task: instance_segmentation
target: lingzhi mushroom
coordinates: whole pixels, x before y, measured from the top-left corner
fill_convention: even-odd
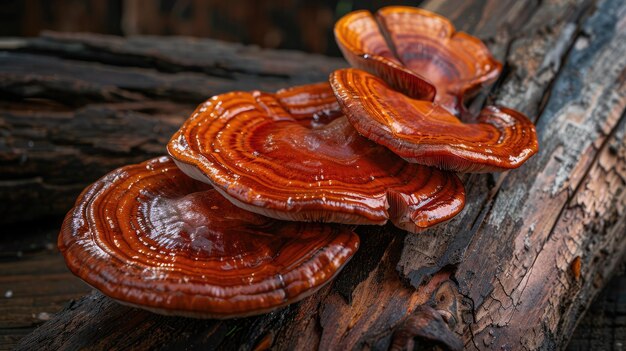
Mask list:
[[[120,302],[164,314],[208,318],[228,318],[260,314],[299,300],[313,293],[333,278],[356,252],[360,239],[349,227],[337,225],[278,221],[239,209],[223,197],[209,185],[192,179],[183,174],[167,156],[139,164],[126,166],[109,173],[83,191],[72,210],[66,216],[59,238],[59,247],[71,271],[94,287]]]
[[[171,157],[162,157],[115,170],[86,188],[64,220],[58,242],[70,271],[117,301],[159,313],[206,318],[232,318],[264,313],[307,297],[332,279],[352,257],[360,245],[353,224],[383,224],[387,222],[414,233],[449,220],[463,209],[466,190],[454,171],[493,171],[518,167],[538,150],[533,123],[520,113],[503,107],[488,106],[477,116],[470,116],[462,101],[498,76],[501,66],[478,39],[456,31],[447,19],[426,11],[404,7],[388,7],[374,15],[360,10],[344,17],[336,24],[335,35],[346,58],[355,68],[335,71],[326,82],[293,87],[272,93],[258,91],[225,93],[211,98],[199,106],[166,146]],[[456,117],[469,118],[471,123],[463,123]]]
[[[465,195],[462,184],[455,174],[428,167],[408,163],[385,148],[360,136],[346,118],[340,115],[339,106],[328,83],[320,83],[281,90],[274,94],[261,92],[235,92],[214,96],[199,107],[172,138],[167,150],[183,171],[192,177],[211,184],[226,197],[244,209],[277,219],[355,224],[384,224],[388,219],[402,229],[415,232],[451,218],[463,208]]]
[[[416,99],[434,101],[446,108],[452,113],[457,114],[463,112],[463,99],[476,92],[481,86],[494,81],[501,72],[501,63],[494,59],[485,45],[477,38],[463,32],[457,32],[450,20],[431,12],[417,8],[402,6],[389,6],[379,10],[375,18],[369,11],[357,11],[349,13],[337,22],[334,30],[337,42],[346,59],[353,67],[362,69],[379,76],[396,89]]]
[[[464,123],[440,105],[427,101],[413,99],[391,88],[381,79],[361,70],[350,68],[335,71],[331,74],[330,81],[342,108],[351,124],[363,135],[379,144],[384,145],[407,161],[459,172],[482,172],[501,171],[518,167],[538,151],[538,145],[534,126],[527,117],[516,111],[505,107],[489,106],[485,107],[473,123]]]
[[[390,6],[378,11],[376,17],[366,11],[353,12],[340,19],[335,26],[335,36],[344,56],[355,68],[331,72],[330,82],[345,114],[353,126],[364,136],[388,148],[408,161],[459,172],[483,172],[502,171],[518,167],[539,150],[534,126],[525,115],[512,109],[498,106],[486,106],[476,117],[466,110],[463,100],[477,92],[480,87],[495,80],[501,71],[501,64],[493,58],[486,46],[479,39],[462,32],[456,32],[453,25],[445,18],[425,10],[401,6]],[[458,116],[471,123],[463,123]]]

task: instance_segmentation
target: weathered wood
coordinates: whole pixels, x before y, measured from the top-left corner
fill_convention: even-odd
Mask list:
[[[440,345],[456,348],[455,336],[467,349],[563,349],[582,313],[624,257],[626,250],[626,39],[626,4],[618,0],[483,1],[425,3],[425,5],[451,17],[459,27],[481,35],[506,64],[504,74],[490,93],[474,100],[474,108],[487,99],[519,109],[536,119],[541,151],[520,169],[501,174],[464,176],[468,203],[462,214],[448,223],[415,236],[388,227],[359,227],[362,248],[334,283],[300,303],[263,316],[229,321],[209,321],[164,317],[120,305],[98,294],[88,295],[22,340],[18,349],[46,348],[169,348],[250,349],[268,345],[275,349],[385,349],[393,345],[421,344],[423,336]],[[75,162],[93,157],[90,169],[79,163],[89,177],[120,160],[126,162],[158,150],[165,133],[135,133],[122,131],[124,123],[155,123],[165,130],[175,127],[182,117],[170,106],[185,106],[182,89],[162,82],[178,94],[157,94],[160,90],[97,84],[92,99],[75,106],[64,101],[54,113],[38,99],[36,103],[41,119],[18,116],[25,99],[7,105],[3,125],[18,125],[21,119],[37,125],[52,116],[78,121],[86,119],[75,111],[112,109],[109,119],[94,114],[95,125],[105,124],[122,137],[120,144],[110,137],[95,145],[80,137],[80,122],[68,122],[69,129],[58,133],[54,147],[76,148]],[[74,58],[120,65],[113,58],[150,56],[149,50],[139,52],[119,41],[110,45],[85,36],[60,39],[51,34],[40,41],[50,40],[57,46],[22,48],[27,53],[9,53],[15,57],[38,57],[44,53]],[[147,59],[139,59],[144,68],[112,67],[112,71],[139,71],[161,76],[167,70],[191,70],[198,76],[212,70],[160,52],[158,66]],[[28,173],[15,169],[16,179],[42,171],[51,179],[50,165],[38,161]],[[30,84],[21,76],[11,78],[21,87],[10,91],[21,99],[29,96]],[[136,106],[166,97],[171,100],[146,111]],[[136,95],[127,96],[101,94],[103,86]],[[81,54],[83,50],[111,55],[104,60],[93,54]],[[81,96],[64,86],[63,96]],[[34,133],[19,138],[25,146]],[[51,92],[43,97],[60,101]],[[79,175],[61,175],[67,177],[81,181]],[[450,331],[440,331],[442,320]],[[72,79],[81,77],[66,73]]]
[[[180,105],[167,102],[149,101],[109,103],[94,103],[68,110],[51,111],[44,106],[37,108],[38,102],[30,102],[29,110],[21,110],[11,106],[0,109],[0,123],[10,134],[4,145],[0,144],[0,162],[3,178],[0,182],[0,218],[4,221],[18,221],[53,215],[61,215],[68,211],[78,194],[89,183],[111,170],[126,164],[139,162],[153,156],[165,154],[165,144],[192,110],[190,106]]]
[[[570,47],[574,32],[571,28],[575,28],[585,9],[589,9],[590,4],[584,1],[554,1],[546,3],[524,22],[520,22],[519,35],[504,34],[499,37],[509,37],[511,41],[494,38],[495,45],[507,57],[501,57],[506,63],[504,75],[493,90],[494,102],[522,111],[535,120],[541,112],[543,97],[550,94],[549,89],[559,68],[551,63],[556,57],[562,61],[566,53],[562,46]],[[436,229],[432,236],[407,236],[407,244],[398,268],[402,275],[416,287],[420,285],[423,279],[451,264],[458,264],[461,260],[465,249],[492,207],[492,203],[508,173],[503,173],[492,176],[474,175],[466,182],[469,202],[463,214],[456,219],[454,225]],[[508,33],[513,30],[506,21],[498,27],[491,26],[492,33]],[[540,154],[543,154],[544,144],[540,142]],[[550,26],[551,31],[547,32],[543,26]]]
[[[13,348],[20,339],[51,318],[67,305],[68,300],[78,298],[91,290],[87,285],[73,276],[65,266],[63,259],[56,248],[56,242],[57,230],[39,230],[32,227],[30,233],[21,233],[12,240],[0,242],[0,350],[8,350]],[[19,229],[10,227],[5,229],[12,231]]]
[[[21,42],[16,46],[22,51],[41,51],[41,47],[57,55],[119,63],[128,58],[131,65],[139,60],[144,68],[114,66],[18,52],[0,52],[0,94],[14,101],[0,104],[0,168],[2,172],[0,183],[0,222],[14,222],[48,216],[62,215],[69,210],[79,192],[87,185],[114,168],[165,153],[165,143],[197,104],[213,95],[233,90],[249,90],[256,89],[272,91],[300,83],[325,80],[333,69],[345,65],[343,60],[294,52],[275,52],[216,42],[211,40],[134,38],[128,42],[117,37],[49,34],[39,39]],[[157,71],[167,65],[170,70],[186,71],[174,74]],[[83,47],[90,47],[86,54],[80,54]]]
[[[623,271],[626,267],[623,267],[621,275],[612,280],[606,287],[589,308],[588,313],[583,317],[571,339],[567,349],[571,351],[600,350],[618,350],[623,349],[626,344],[626,275]]]
[[[169,72],[191,71],[204,73],[211,76],[229,78],[240,82],[248,80],[259,84],[259,76],[264,77],[266,81],[278,80],[291,85],[300,84],[327,78],[328,72],[346,65],[342,59],[286,50],[276,51],[207,39],[198,39],[179,37],[132,36],[127,39],[116,37],[79,34],[66,34],[51,32],[45,32],[39,37],[24,43],[20,50],[27,52],[45,52],[73,59],[101,62],[114,65],[154,68],[160,71]]]

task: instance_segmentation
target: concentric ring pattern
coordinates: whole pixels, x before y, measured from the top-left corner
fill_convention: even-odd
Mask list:
[[[210,186],[192,179],[183,174],[167,156],[138,164],[123,167],[108,174],[84,190],[65,219],[59,239],[59,246],[71,271],[107,295],[122,302],[161,313],[198,317],[225,318],[257,314],[291,303],[311,294],[331,280],[356,251],[359,243],[359,237],[346,226],[278,221],[238,209]]]
[[[213,97],[201,105],[170,140],[167,150],[184,172],[197,179],[211,184],[234,203],[248,210],[279,219],[360,224],[383,224],[389,219],[397,226],[414,232],[449,219],[461,210],[464,204],[464,188],[455,174],[423,166],[408,163],[387,149],[360,136],[341,113],[335,95],[327,82],[285,89],[274,94],[259,92],[233,92]]]
[[[435,101],[453,113],[458,114],[463,111],[463,98],[472,95],[483,85],[494,81],[501,72],[502,66],[491,54],[486,46],[477,38],[463,32],[457,32],[449,20],[434,13],[418,8],[402,6],[389,6],[379,10],[375,17],[367,11],[355,11],[341,18],[335,25],[335,34],[336,40],[345,57],[352,66],[379,76],[396,89],[416,99]],[[436,96],[434,91],[428,85],[436,87]]]
[[[356,69],[344,69],[332,72],[330,80],[342,109],[351,123],[361,134],[374,141],[389,148],[398,155],[411,162],[462,172],[479,172],[500,171],[518,167],[538,151],[538,144],[534,125],[526,116],[514,110],[502,107],[490,106],[482,110],[475,123],[463,123],[455,116],[437,104],[427,101],[413,99],[391,88],[381,79],[364,71]]]

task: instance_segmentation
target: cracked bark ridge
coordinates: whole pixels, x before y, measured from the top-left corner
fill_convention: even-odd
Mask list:
[[[617,15],[625,10],[622,3],[603,0],[581,27],[581,33],[587,32],[595,40],[589,41],[584,34],[574,40],[557,78],[552,86],[552,93],[537,123],[542,151],[530,167],[508,175],[496,196],[491,212],[486,218],[472,245],[512,258],[497,267],[485,267],[486,261],[480,252],[469,250],[455,275],[462,289],[474,301],[476,318],[466,335],[489,346],[518,345],[532,349],[563,344],[575,324],[572,307],[578,305],[577,298],[598,292],[591,285],[579,286],[568,268],[576,257],[581,256],[583,268],[588,261],[594,272],[581,271],[582,279],[598,282],[599,277],[605,277],[623,254],[623,238],[612,236],[624,230],[623,221],[610,220],[623,208],[624,197],[621,190],[625,184],[604,184],[596,194],[585,191],[586,183],[604,182],[590,177],[600,161],[612,133],[621,134],[626,97],[623,78],[625,46],[618,44],[625,37]],[[599,246],[615,245],[616,258],[607,258],[606,267],[591,264],[602,251]],[[573,200],[582,196],[600,199],[581,211]],[[593,226],[600,215],[602,226],[599,231],[606,234],[604,244],[598,244]],[[498,236],[498,240],[511,241],[514,245],[498,248],[494,247],[495,239],[492,233],[506,233]],[[542,320],[538,325],[525,324],[529,319]],[[485,277],[493,277],[493,284],[484,284]],[[526,180],[524,187],[512,186]],[[547,277],[555,283],[546,284]],[[601,80],[602,88],[595,86]],[[622,161],[614,159],[617,166]],[[603,195],[608,190],[612,195]]]
[[[461,6],[455,3],[438,2],[426,4],[429,9],[462,17],[464,21],[456,23],[457,27],[470,32],[474,31],[489,43],[493,52],[499,53],[498,58],[508,61],[501,81],[492,93],[496,103],[510,106],[531,116],[536,116],[540,114],[557,72],[552,62],[566,60],[567,48],[572,46],[574,34],[592,5],[591,1],[579,0],[563,2],[553,1],[543,2],[540,8],[536,8],[534,3],[514,2],[500,2],[495,6],[490,6],[489,11],[493,16],[476,16],[468,19],[467,14],[482,10],[483,3],[466,2]],[[506,175],[502,175],[495,179],[488,177],[472,176],[469,181],[465,181],[468,203],[464,212],[452,221],[451,225],[435,230],[432,236],[408,237],[398,269],[402,276],[416,287],[425,279],[446,266],[460,263],[469,243],[493,205],[494,196],[499,190]],[[474,101],[483,102],[478,96]]]

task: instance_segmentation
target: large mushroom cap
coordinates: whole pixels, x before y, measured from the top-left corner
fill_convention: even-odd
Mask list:
[[[500,73],[502,65],[494,59],[485,45],[478,39],[463,32],[456,32],[452,23],[445,18],[429,11],[411,7],[399,6],[390,6],[379,10],[375,17],[367,11],[355,11],[341,18],[335,25],[335,35],[337,42],[345,57],[351,65],[379,76],[396,89],[414,98],[432,101],[436,91],[436,101],[454,114],[463,109],[462,102],[463,96],[471,94],[483,85],[495,80]]]
[[[336,71],[331,74],[330,81],[343,111],[351,123],[361,134],[374,141],[387,147],[408,161],[461,172],[483,172],[504,170],[518,167],[538,151],[538,144],[534,126],[527,117],[509,108],[491,106],[484,109],[478,117],[476,123],[462,123],[459,119],[437,104],[427,101],[413,99],[391,88],[381,79],[364,71],[350,68]]]
[[[328,82],[286,89],[273,94],[260,92],[233,92],[213,97],[200,106],[173,137],[168,145],[168,151],[183,171],[195,178],[212,184],[235,204],[248,210],[279,219],[364,224],[384,224],[389,218],[396,226],[415,232],[451,218],[464,207],[464,189],[457,175],[432,168],[407,163],[387,149],[361,137],[340,112],[339,106]]]
[[[86,189],[65,219],[59,239],[59,247],[71,271],[107,295],[122,302],[161,313],[197,317],[226,318],[258,314],[296,301],[316,291],[336,274],[357,250],[359,239],[351,230],[341,226],[277,221],[239,209],[225,199],[209,185],[193,180],[182,173],[169,158],[163,157],[139,164],[123,167],[107,175]]]

